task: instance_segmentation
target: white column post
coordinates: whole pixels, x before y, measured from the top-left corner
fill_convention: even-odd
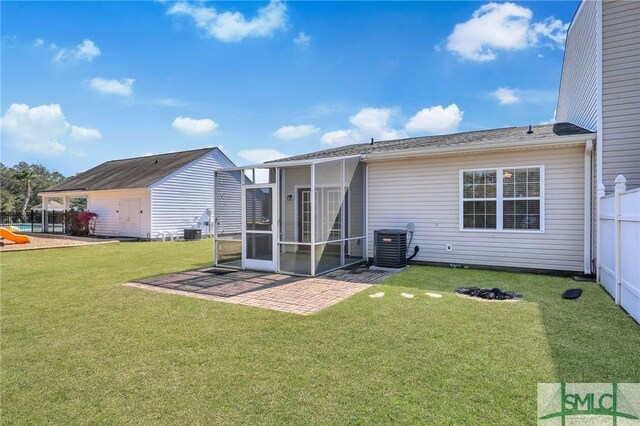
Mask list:
[[[341,259],[341,267],[345,265],[345,248],[348,243],[344,240],[345,238],[345,222],[346,214],[345,207],[351,207],[346,200],[347,191],[345,189],[345,172],[346,160],[342,159],[341,162],[341,202],[340,209],[341,237],[342,241],[340,245]]]
[[[615,240],[614,238],[615,248],[615,301],[616,305],[620,305],[621,301],[621,235],[621,223],[620,219],[621,213],[621,198],[622,192],[626,191],[626,178],[622,175],[618,175],[615,180]]]
[[[42,200],[41,221],[41,232],[47,232],[47,210],[49,199],[49,198],[45,196],[42,196]]]
[[[315,276],[316,272],[315,244],[316,230],[316,220],[317,220],[315,212],[316,210],[316,203],[317,201],[315,195],[315,163],[312,163],[310,169],[311,176],[310,177],[310,202],[311,212],[310,217],[311,223],[310,228],[311,226],[311,246],[310,250],[311,268],[310,267],[311,276]],[[300,217],[299,220],[303,220]]]
[[[596,282],[600,283],[600,269],[601,251],[602,227],[601,210],[600,206],[601,206],[602,199],[605,195],[605,186],[601,183],[597,186],[596,221]]]

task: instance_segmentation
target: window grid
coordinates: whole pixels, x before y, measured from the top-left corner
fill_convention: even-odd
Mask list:
[[[483,231],[507,231],[544,232],[544,166],[527,166],[525,167],[511,167],[475,170],[460,170],[460,230]],[[485,187],[478,191],[477,185],[486,184],[486,177],[488,173],[496,177],[495,182],[490,181],[490,185],[495,185],[495,197],[487,198],[486,195],[494,195],[492,187],[488,194]],[[477,207],[476,202],[485,202]],[[495,210],[495,225],[492,217]],[[485,197],[474,198],[481,195]],[[481,181],[484,175],[485,181]]]
[[[497,199],[497,191],[496,170],[463,171],[463,224],[464,228],[473,229],[496,229],[497,213],[496,209]]]

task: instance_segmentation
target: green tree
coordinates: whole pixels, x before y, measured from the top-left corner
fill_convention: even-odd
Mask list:
[[[26,211],[29,204],[31,197],[33,188],[32,183],[38,176],[34,170],[30,167],[22,169],[16,173],[15,178],[24,183],[24,197],[21,208],[21,214],[23,219],[26,223],[27,217]]]
[[[21,162],[9,168],[0,162],[0,201],[3,211],[20,211],[26,205],[25,211],[30,209],[41,202],[37,194],[43,190],[64,180],[64,176],[58,172],[54,171],[50,171],[45,167],[39,164],[29,164],[25,162]],[[31,180],[31,193],[29,198],[26,197],[26,182],[18,177],[27,172],[32,172],[36,175]]]
[[[15,198],[13,194],[3,188],[0,191],[0,211],[5,212],[14,211],[14,206]]]

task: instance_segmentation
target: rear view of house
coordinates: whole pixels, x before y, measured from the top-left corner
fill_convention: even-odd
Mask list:
[[[196,150],[109,161],[77,175],[40,193],[46,207],[51,198],[61,198],[66,209],[71,198],[87,198],[87,209],[98,214],[98,221],[95,235],[158,239],[166,235],[174,235],[181,238],[185,229],[200,229],[203,235],[211,235],[213,229],[210,225],[214,207],[214,173],[216,169],[235,166],[217,147]]]
[[[548,125],[517,127],[351,145],[302,155],[264,164],[217,171],[216,238],[216,264],[223,266],[314,275],[374,257],[374,231],[389,228],[412,229],[411,246],[420,246],[414,261],[428,263],[460,264],[591,273],[591,153],[596,134],[569,122]]]

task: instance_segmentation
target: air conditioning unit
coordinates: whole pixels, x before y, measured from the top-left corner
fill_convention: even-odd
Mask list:
[[[374,231],[374,266],[388,268],[403,268],[407,266],[407,231],[398,229],[383,229]]]
[[[197,228],[189,228],[183,230],[184,234],[184,240],[198,240],[202,238],[202,230]]]

